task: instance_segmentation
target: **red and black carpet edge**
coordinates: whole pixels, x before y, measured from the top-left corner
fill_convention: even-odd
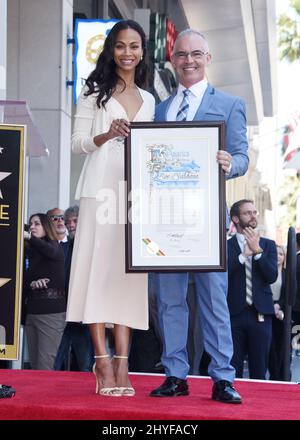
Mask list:
[[[16,390],[15,398],[0,399],[0,420],[300,420],[300,386],[296,384],[252,381],[236,381],[235,386],[243,398],[243,403],[239,405],[232,405],[211,401],[211,395],[212,382],[209,378],[201,378],[195,377],[189,378],[190,396],[171,398],[155,398],[149,397],[149,392],[163,381],[163,376],[156,375],[132,374],[131,379],[136,391],[136,397],[108,397],[95,394],[95,381],[92,373],[42,371],[22,370],[0,370],[0,383],[13,386]]]

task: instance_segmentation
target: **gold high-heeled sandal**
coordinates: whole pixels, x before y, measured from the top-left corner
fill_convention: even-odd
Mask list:
[[[135,391],[133,387],[124,387],[120,386],[122,387],[118,387],[119,391],[120,391],[122,396],[133,397],[135,395]],[[113,358],[116,359],[124,359],[128,360],[128,356],[122,356],[114,355]]]
[[[118,397],[122,396],[122,392],[120,391],[118,387],[104,387],[103,388],[101,379],[97,376],[96,371],[96,362],[95,362],[92,369],[96,379],[96,394],[99,394],[105,396],[111,396]],[[108,354],[104,355],[95,355],[94,358],[96,359],[100,359],[109,358]]]

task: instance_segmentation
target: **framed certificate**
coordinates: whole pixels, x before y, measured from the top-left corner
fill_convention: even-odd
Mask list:
[[[130,133],[125,143],[125,172],[127,184],[126,264],[126,272],[142,272],[157,271],[161,272],[212,271],[226,271],[226,229],[225,180],[224,173],[216,160],[217,150],[224,149],[224,122],[205,122],[193,121],[187,122],[144,123],[140,122],[131,123]]]

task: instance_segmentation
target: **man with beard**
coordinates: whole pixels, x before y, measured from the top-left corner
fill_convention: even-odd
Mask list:
[[[252,200],[243,199],[233,204],[230,211],[230,217],[236,228],[237,234],[228,241],[228,295],[227,299],[230,313],[234,351],[231,363],[235,367],[237,377],[243,377],[243,365],[246,354],[248,357],[249,377],[253,379],[266,379],[267,368],[272,335],[272,315],[275,313],[270,285],[276,281],[278,273],[277,264],[277,254],[275,242],[266,238],[261,237],[257,229],[257,211]]]

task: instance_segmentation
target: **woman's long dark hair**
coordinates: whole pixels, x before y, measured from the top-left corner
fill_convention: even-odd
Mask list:
[[[45,232],[45,238],[48,240],[54,240],[58,241],[58,238],[55,230],[52,224],[52,222],[46,214],[40,213],[35,213],[37,214],[32,214],[29,219],[29,226],[33,217],[37,216],[38,217]]]
[[[118,81],[123,81],[125,88],[125,83],[116,72],[116,66],[113,55],[116,39],[119,32],[126,29],[133,29],[140,35],[142,44],[143,58],[136,67],[135,72],[135,83],[142,88],[146,86],[147,76],[146,54],[147,50],[146,45],[146,36],[141,26],[136,22],[132,20],[122,20],[117,22],[110,31],[105,40],[103,49],[98,58],[95,69],[91,73],[87,79],[86,82],[88,89],[85,93],[85,97],[98,91],[98,96],[96,101],[99,108],[102,104],[103,108],[114,92]]]

